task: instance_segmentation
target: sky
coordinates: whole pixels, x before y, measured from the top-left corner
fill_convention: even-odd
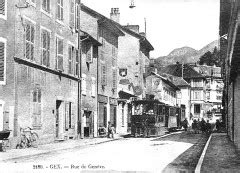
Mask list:
[[[155,50],[150,53],[151,58],[168,55],[173,49],[188,46],[198,50],[218,38],[219,18],[219,13],[220,5],[219,0],[134,0],[136,7],[132,9],[128,8],[132,0],[82,0],[82,3],[109,18],[110,14],[111,8],[119,8],[120,12],[120,24],[124,25],[131,24],[140,26],[140,32],[145,32],[144,18],[146,18],[146,30],[147,38],[153,46]]]

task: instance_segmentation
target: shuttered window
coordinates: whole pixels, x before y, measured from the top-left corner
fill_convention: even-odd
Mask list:
[[[2,18],[6,19],[6,11],[7,7],[6,9],[7,0],[0,0],[0,18]]]
[[[41,90],[38,85],[36,85],[32,93],[32,123],[33,127],[37,127],[41,126],[41,105],[42,95]]]
[[[71,102],[65,102],[65,130],[67,130],[73,127],[73,111],[74,113],[73,108],[73,103]]]
[[[74,28],[75,24],[75,2],[74,1],[76,0],[70,0],[70,13],[69,18],[70,16],[69,24],[71,28]]]
[[[74,57],[76,57],[76,51],[74,47],[70,45],[68,47],[68,73],[70,74],[74,74]]]
[[[87,50],[86,58],[86,62],[91,63],[92,63],[93,59],[93,48],[91,44],[89,44],[85,47],[87,48],[86,52]]]
[[[56,69],[62,71],[63,71],[63,39],[56,37]]]
[[[94,97],[95,97],[96,93],[96,81],[95,77],[90,78],[92,79],[91,92],[91,96]]]
[[[76,7],[75,17],[76,15],[75,19],[76,17],[76,25],[75,26],[77,31],[80,27],[80,13],[79,15],[80,10],[80,6],[77,2]]]
[[[115,69],[113,69],[113,74],[112,72],[113,78],[113,86],[112,84],[113,89],[116,89],[117,87],[117,70]]]
[[[102,64],[101,69],[101,84],[104,86],[108,85],[107,84],[107,69],[105,64]]]
[[[75,62],[75,75],[78,76],[79,74],[79,53],[77,49],[76,52],[75,59],[76,57]]]
[[[2,85],[6,84],[6,40],[1,38],[0,39],[0,84],[4,84]]]
[[[57,0],[57,19],[62,21],[63,19],[63,0]]]
[[[86,83],[86,75],[84,74],[82,74],[82,94],[85,95],[86,95],[86,86],[87,88]]]
[[[42,0],[42,9],[47,12],[50,13],[50,0]]]
[[[50,66],[50,32],[49,32],[46,30],[42,29],[41,32],[41,61],[42,65],[44,65],[48,67]]]
[[[30,22],[26,22],[25,27],[25,58],[32,60],[34,60],[34,49],[35,45],[34,47],[35,31],[35,26]]]

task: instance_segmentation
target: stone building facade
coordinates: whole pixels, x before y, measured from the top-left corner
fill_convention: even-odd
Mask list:
[[[38,134],[40,139],[40,143],[48,143],[60,139],[74,139],[78,134],[78,121],[80,121],[78,117],[79,75],[78,39],[77,29],[78,31],[77,12],[79,4],[73,0],[71,1],[14,1],[6,0],[0,11],[0,23],[1,27],[0,31],[1,59],[0,74],[1,78],[0,87],[0,100],[1,104],[0,109],[1,119],[0,121],[4,121],[2,129],[8,129],[12,130],[10,138],[12,146],[15,146],[20,135],[20,128],[32,127]]]

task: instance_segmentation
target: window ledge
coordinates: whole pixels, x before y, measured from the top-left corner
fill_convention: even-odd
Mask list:
[[[52,18],[52,14],[51,13],[46,11],[42,9],[40,11],[47,16],[51,18]]]
[[[58,19],[56,19],[56,22],[64,26],[65,26],[64,22]]]

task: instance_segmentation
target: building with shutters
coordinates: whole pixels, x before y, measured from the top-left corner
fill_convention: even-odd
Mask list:
[[[147,39],[145,33],[140,33],[138,25],[128,25],[124,26],[119,23],[120,19],[120,13],[119,8],[111,8],[110,18],[113,20],[115,25],[118,26],[125,35],[121,37],[119,37],[118,42],[118,58],[117,65],[119,70],[117,75],[118,75],[117,89],[118,97],[118,111],[117,115],[118,115],[117,119],[118,127],[117,131],[120,133],[126,133],[129,128],[130,130],[131,124],[131,120],[132,108],[131,99],[135,97],[141,98],[145,98],[146,83],[145,72],[145,68],[149,63],[150,51],[155,50],[151,44]]]
[[[81,98],[81,111],[82,119],[81,124],[82,130],[82,136],[85,137],[97,137],[98,133],[97,124],[98,124],[97,109],[98,104],[97,99],[97,80],[98,50],[98,46],[101,46],[101,43],[99,42],[92,36],[86,32],[85,31],[81,31],[81,49],[82,47],[81,64],[82,85]],[[82,27],[82,29],[86,29],[84,28]],[[96,32],[95,35],[97,34]]]
[[[201,74],[197,72],[194,68],[187,64],[182,64],[176,63],[178,64],[172,64],[160,69],[159,72],[164,73],[170,74],[174,76],[182,77],[191,87],[190,100],[190,119],[194,118],[196,119],[200,118],[199,119],[203,118],[207,115],[208,103],[206,103],[206,77]]]
[[[81,13],[81,29],[91,35],[94,39],[98,40],[101,44],[97,50],[98,50],[97,66],[95,70],[97,73],[97,98],[98,104],[97,102],[98,109],[96,118],[97,120],[97,130],[107,127],[109,120],[116,129],[117,115],[117,97],[118,99],[117,90],[117,76],[118,70],[117,66],[118,54],[118,41],[119,37],[124,36],[124,33],[109,19],[90,8],[82,4]]]
[[[0,130],[7,129],[12,129],[10,139],[12,147],[15,147],[20,134],[20,128],[32,127],[38,134],[40,139],[40,143],[47,143],[55,141],[53,140],[71,139],[75,138],[79,132],[79,124],[78,107],[80,66],[78,46],[78,40],[79,16],[77,12],[79,8],[79,4],[73,0],[68,1],[58,0],[44,0],[40,1],[32,0],[27,1],[23,0],[18,1],[6,0],[0,0],[0,86]]]

